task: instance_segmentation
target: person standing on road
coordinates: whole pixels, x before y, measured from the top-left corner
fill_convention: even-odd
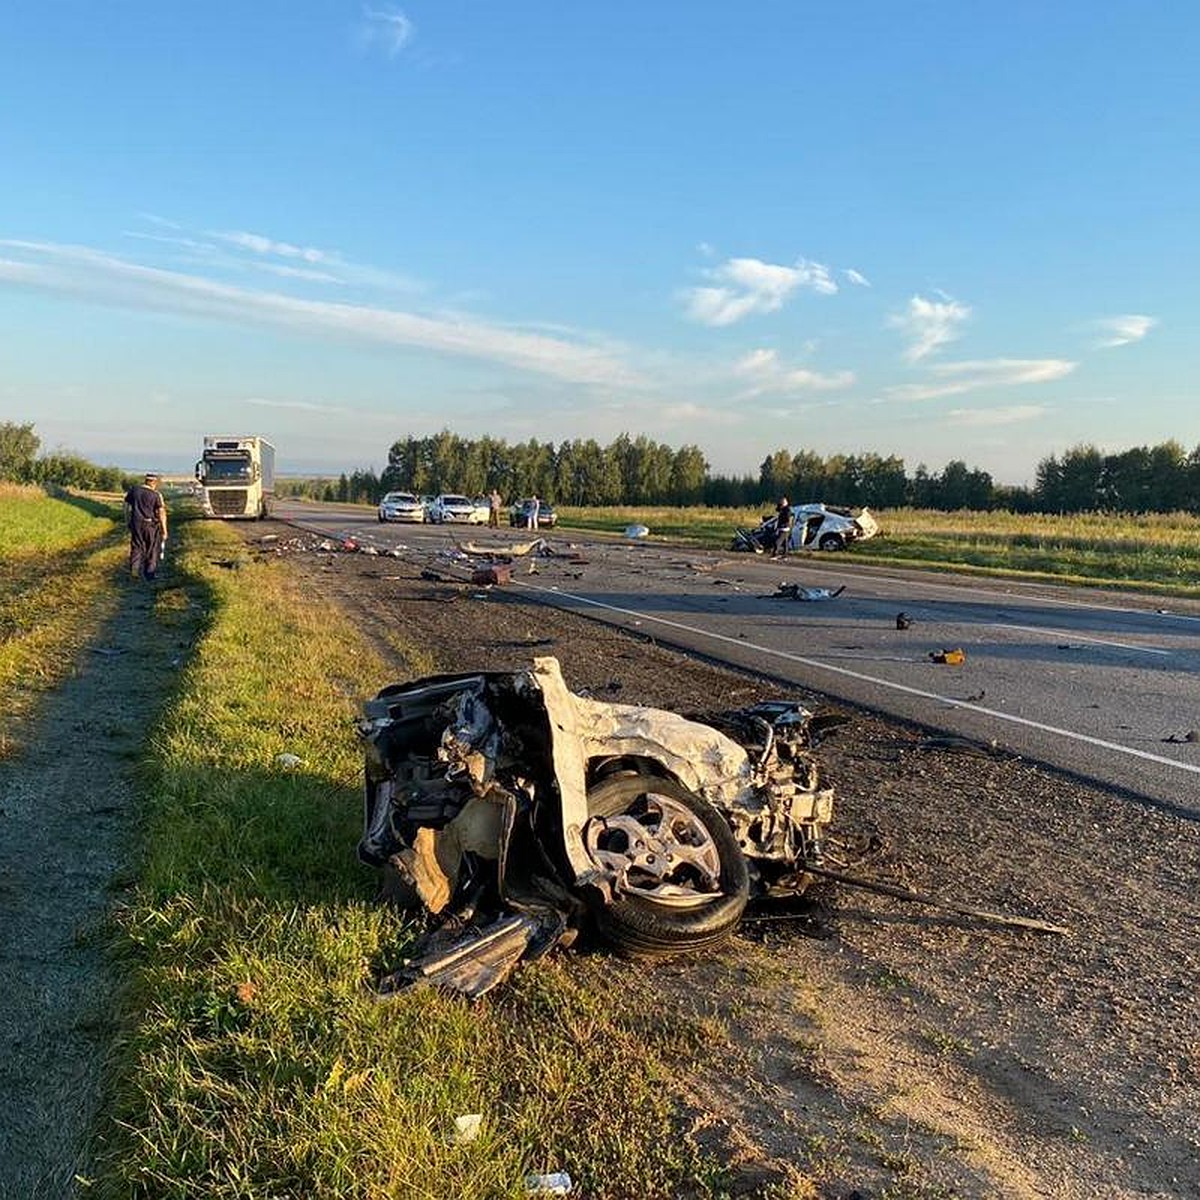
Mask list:
[[[781,558],[786,557],[788,550],[793,524],[793,515],[788,497],[785,495],[780,498],[776,509],[775,532],[775,545],[772,557]]]
[[[134,485],[124,496],[127,525],[130,533],[130,575],[150,583],[155,580],[161,551],[167,540],[168,528],[165,502],[158,490],[160,477],[154,473],[147,473],[143,484]]]
[[[489,505],[488,528],[498,528],[500,511],[502,504],[502,497],[496,488],[493,488],[489,496]]]
[[[528,501],[527,510],[527,528],[535,530],[539,528],[540,500],[535,492]]]

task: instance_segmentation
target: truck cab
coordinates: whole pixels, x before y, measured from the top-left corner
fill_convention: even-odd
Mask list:
[[[259,436],[233,437],[205,436],[201,460],[196,463],[195,476],[200,486],[200,498],[205,517],[230,519],[263,519],[269,515],[274,495],[274,446]]]

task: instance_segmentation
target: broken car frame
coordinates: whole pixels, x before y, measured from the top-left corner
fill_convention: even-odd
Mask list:
[[[783,886],[799,892],[808,881],[806,867],[820,865],[834,794],[819,783],[807,710],[795,703],[763,704],[693,720],[658,709],[600,701],[568,691],[556,658],[544,657],[529,670],[436,676],[385,688],[367,706],[359,728],[366,747],[365,827],[358,854],[364,862],[383,868],[397,897],[440,917],[449,936],[470,926],[474,932],[428,952],[400,972],[394,984],[428,980],[477,996],[504,978],[521,957],[535,956],[589,926],[626,953],[656,958],[717,944],[733,932],[753,892]]]

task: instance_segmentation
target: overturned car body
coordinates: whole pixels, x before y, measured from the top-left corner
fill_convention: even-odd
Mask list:
[[[366,748],[365,824],[358,856],[383,870],[399,898],[440,918],[444,932],[393,983],[427,980],[478,995],[503,978],[521,957],[532,957],[582,930],[594,930],[626,953],[655,958],[713,945],[732,933],[753,890],[804,887],[806,863],[817,865],[832,812],[832,791],[819,785],[808,712],[794,703],[772,703],[691,719],[657,709],[601,701],[569,692],[556,658],[536,658],[531,670],[436,676],[385,688],[367,705],[359,728]]]

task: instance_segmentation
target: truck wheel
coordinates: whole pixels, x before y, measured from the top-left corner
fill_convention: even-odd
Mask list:
[[[617,775],[599,782],[587,795],[589,818],[583,834],[588,853],[597,866],[618,878],[614,903],[597,905],[594,916],[599,932],[623,952],[636,957],[663,958],[716,945],[731,935],[749,901],[748,865],[727,823],[715,808],[677,782],[643,775]]]

